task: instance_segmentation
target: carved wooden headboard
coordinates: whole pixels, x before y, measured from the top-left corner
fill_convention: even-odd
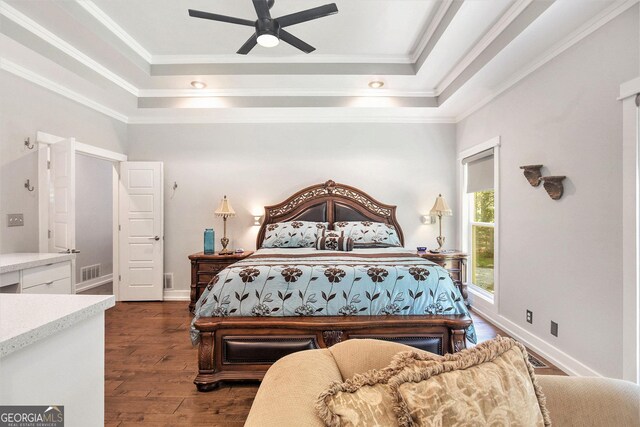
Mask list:
[[[342,221],[369,221],[382,222],[392,225],[396,228],[400,241],[404,245],[403,232],[396,218],[396,206],[381,203],[359,189],[330,180],[322,184],[315,185],[302,189],[279,204],[265,207],[264,219],[257,236],[256,247],[260,248],[265,235],[267,225],[278,222],[293,221],[291,220],[326,222],[332,223]]]

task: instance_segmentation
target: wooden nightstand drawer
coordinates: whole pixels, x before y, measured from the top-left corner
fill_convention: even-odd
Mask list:
[[[199,272],[211,272],[216,273],[220,271],[233,262],[201,262],[200,265]]]
[[[253,252],[251,251],[246,251],[242,253],[226,255],[197,253],[189,256],[191,263],[192,278],[190,298],[191,300],[189,307],[190,311],[193,311],[195,304],[202,294],[209,283],[219,272],[238,261],[250,256]]]

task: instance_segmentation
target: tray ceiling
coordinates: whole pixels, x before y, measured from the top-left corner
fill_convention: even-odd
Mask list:
[[[619,14],[634,6],[638,0],[484,0],[334,0],[340,13],[287,28],[290,32],[318,49],[307,56],[283,42],[275,48],[256,47],[247,57],[234,53],[252,33],[252,28],[188,17],[189,8],[254,20],[255,12],[250,0],[49,0],[0,0],[0,43],[3,70],[29,80],[83,103],[126,122],[287,121],[456,121],[511,84]],[[324,4],[331,0],[277,0],[271,12],[275,17]],[[384,88],[375,90],[366,86],[372,79],[384,81]],[[189,85],[194,80],[206,82],[206,89],[196,90]]]

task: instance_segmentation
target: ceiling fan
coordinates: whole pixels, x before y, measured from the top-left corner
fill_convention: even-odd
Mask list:
[[[276,18],[272,18],[269,10],[276,0],[252,0],[258,17],[255,22],[249,20],[190,9],[188,11],[190,16],[205,19],[255,27],[255,32],[236,53],[246,56],[256,44],[266,47],[274,47],[282,40],[306,53],[313,52],[315,48],[283,29],[283,28],[334,14],[338,12],[337,5],[333,3],[286,15]]]

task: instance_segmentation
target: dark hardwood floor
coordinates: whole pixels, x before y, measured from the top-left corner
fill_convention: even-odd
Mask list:
[[[197,353],[190,343],[188,332],[191,317],[187,310],[188,302],[145,302],[141,303],[118,303],[106,312],[105,405],[105,425],[125,427],[130,425],[161,426],[243,426],[259,384],[232,384],[207,393],[198,393],[192,382],[197,370]],[[476,314],[472,313],[480,342],[491,339],[497,334],[507,335]],[[538,374],[564,374],[541,358],[550,367],[536,370]]]

